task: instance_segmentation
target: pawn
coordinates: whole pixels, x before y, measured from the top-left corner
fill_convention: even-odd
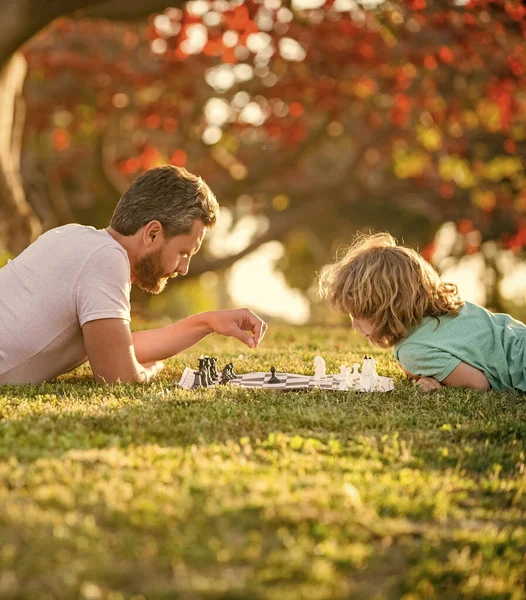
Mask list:
[[[320,356],[316,356],[314,359],[314,363],[315,371],[314,379],[317,380],[322,379],[326,377],[326,364],[324,359]]]
[[[281,383],[281,381],[277,378],[276,373],[276,369],[273,365],[270,369],[271,376],[268,381],[268,383],[273,384]]]

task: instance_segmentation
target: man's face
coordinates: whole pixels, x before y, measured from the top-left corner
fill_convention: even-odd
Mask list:
[[[192,256],[198,253],[207,230],[201,221],[196,220],[188,234],[174,237],[167,240],[163,239],[157,247],[146,252],[132,267],[132,282],[138,285],[141,289],[157,295],[165,289],[168,279],[181,275],[186,275]]]

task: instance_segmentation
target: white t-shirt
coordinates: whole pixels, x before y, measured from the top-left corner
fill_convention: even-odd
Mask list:
[[[117,318],[130,321],[130,264],[126,250],[106,231],[74,224],[53,229],[43,234],[23,252],[0,270],[0,383],[38,383],[49,380],[78,366],[87,359],[81,328],[86,322],[104,318]]]

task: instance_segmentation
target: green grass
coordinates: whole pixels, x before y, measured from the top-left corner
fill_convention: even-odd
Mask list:
[[[401,377],[390,353],[376,352],[380,374],[395,376],[395,390],[389,394],[321,391],[293,393],[224,389],[189,392],[175,389],[184,365],[193,364],[201,352],[217,354],[220,363],[233,359],[239,372],[265,370],[274,364],[279,370],[313,373],[312,358],[321,352],[331,373],[372,350],[345,329],[300,329],[273,327],[259,350],[250,352],[233,340],[210,338],[169,363],[162,377],[151,386],[94,386],[85,367],[51,385],[0,388],[0,599],[168,600],[173,598],[272,599],[454,599],[458,598],[525,599],[526,505],[526,400],[518,393],[480,393],[450,389],[424,395]]]

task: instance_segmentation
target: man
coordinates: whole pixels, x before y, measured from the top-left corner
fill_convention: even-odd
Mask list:
[[[266,324],[248,309],[216,311],[194,315],[163,328],[130,333],[130,290],[132,282],[152,293],[162,292],[169,278],[186,274],[192,257],[200,248],[206,233],[216,222],[218,205],[213,193],[202,179],[180,168],[167,166],[150,170],[137,179],[119,201],[108,228],[101,230],[74,224],[52,229],[41,236],[21,254],[0,270],[0,383],[38,383],[51,380],[89,360],[96,382],[148,382],[161,370],[163,360],[189,348],[211,333],[235,337],[253,348],[259,344],[267,328]]]

